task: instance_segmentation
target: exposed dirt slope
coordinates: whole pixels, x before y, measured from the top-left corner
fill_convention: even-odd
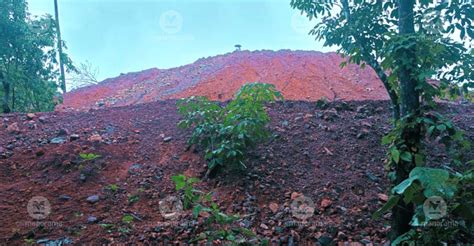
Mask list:
[[[121,106],[154,101],[162,99],[175,99],[195,95],[203,95],[215,100],[228,100],[244,83],[257,81],[275,84],[278,90],[282,91],[286,99],[297,100],[316,100],[322,97],[330,99],[359,100],[368,100],[387,99],[386,91],[371,68],[362,69],[355,65],[350,65],[342,69],[338,65],[344,60],[336,53],[324,53],[312,51],[296,51],[283,50],[279,51],[241,51],[197,60],[195,63],[171,69],[153,69],[127,74],[114,78],[108,79],[98,85],[87,87],[66,94],[63,107],[82,108],[89,108],[102,105],[109,106]]]
[[[194,221],[188,210],[178,220],[168,221],[159,211],[159,201],[170,195],[177,195],[169,178],[179,172],[198,177],[206,170],[202,153],[186,149],[186,141],[190,133],[176,127],[179,117],[173,100],[152,103],[87,112],[49,113],[26,116],[22,114],[4,115],[0,135],[0,242],[10,245],[25,244],[25,238],[71,240],[77,244],[106,244],[122,242],[149,242],[153,244],[168,242],[185,242],[203,231],[202,218]],[[284,244],[313,245],[317,242],[327,246],[329,242],[351,242],[380,245],[386,240],[387,219],[371,220],[371,215],[382,203],[388,185],[383,170],[384,148],[380,144],[380,139],[389,129],[388,102],[368,101],[351,102],[347,105],[338,103],[325,110],[316,109],[314,103],[285,101],[268,107],[272,120],[270,128],[279,136],[253,151],[247,162],[249,168],[245,173],[232,175],[225,173],[214,180],[202,182],[201,189],[216,192],[214,196],[221,207],[230,213],[242,214],[241,225],[274,242]],[[464,130],[470,139],[474,141],[474,106],[443,105],[438,108]],[[27,203],[33,196],[43,196],[49,200],[52,209],[43,228],[27,214]],[[294,218],[289,209],[292,199],[301,193],[314,201],[316,212],[304,223]],[[444,163],[447,157],[439,145],[428,148],[433,158],[428,163]],[[80,161],[79,153],[98,153],[101,157],[91,162]],[[128,226],[121,220],[125,214],[133,214],[135,220]],[[98,194],[99,201],[88,202],[87,198]],[[110,231],[99,224],[114,225]],[[118,188],[114,193],[109,184],[116,184]],[[123,230],[129,227],[129,233]]]

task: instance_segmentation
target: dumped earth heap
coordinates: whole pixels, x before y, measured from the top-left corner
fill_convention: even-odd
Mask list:
[[[289,100],[305,100],[314,101],[324,97],[330,100],[338,99],[347,100],[376,100],[388,98],[383,86],[372,69],[368,68],[362,69],[356,65],[349,65],[341,69],[339,65],[344,60],[337,53],[324,53],[312,51],[299,51],[281,50],[279,51],[239,51],[207,58],[202,58],[191,64],[171,69],[160,69],[154,68],[138,72],[124,74],[117,77],[108,79],[97,85],[81,88],[66,94],[62,108],[68,108],[85,109],[108,106],[119,106],[130,105],[166,99],[175,99],[194,95],[207,96],[213,100],[228,100],[244,83],[257,81],[274,84],[278,90],[282,92],[285,98]]]

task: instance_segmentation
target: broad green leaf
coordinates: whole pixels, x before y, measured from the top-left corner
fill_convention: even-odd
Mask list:
[[[396,148],[392,148],[391,151],[391,155],[393,160],[397,163],[399,163],[400,157],[400,153]]]
[[[172,180],[175,184],[175,186],[176,190],[180,190],[185,187],[186,183],[185,179],[187,178],[185,176],[181,174],[181,175],[172,176],[171,178]]]
[[[412,160],[412,154],[409,152],[402,152],[402,154],[400,156],[401,159],[407,162],[411,162]]]
[[[198,217],[200,212],[201,212],[203,207],[202,206],[201,204],[197,204],[193,209],[193,214],[194,218],[197,218]]]

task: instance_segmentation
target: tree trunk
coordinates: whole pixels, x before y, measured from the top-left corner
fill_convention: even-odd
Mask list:
[[[9,108],[10,90],[10,85],[6,80],[1,72],[0,73],[0,80],[2,84],[4,92],[2,103],[2,107],[3,113],[10,113],[11,111],[10,106]]]
[[[61,34],[60,30],[59,21],[58,7],[57,0],[54,0],[55,12],[55,17],[56,21],[58,49],[59,55],[60,78],[61,84],[61,88],[64,94],[65,92],[66,94],[66,89],[65,74],[63,60],[62,44],[61,39]]]
[[[416,67],[414,50],[406,49],[404,57],[411,60],[403,60],[405,65],[401,66],[398,76],[400,84],[400,108],[402,117],[406,117],[407,123],[413,122],[417,117],[419,113],[420,103],[420,98],[419,93],[416,89],[417,83],[417,75],[413,72]],[[414,213],[414,209],[412,204],[406,204],[401,200],[392,211],[392,231],[390,237],[392,241],[399,236],[409,231],[411,228],[409,224]],[[399,23],[399,34],[406,37],[415,33],[413,11],[416,0],[399,0],[399,9],[398,13]],[[406,127],[402,130],[402,137],[409,151],[416,152],[419,150],[421,137],[419,127],[412,128]],[[408,177],[410,172],[414,167],[413,163],[401,160],[395,167],[396,177],[394,185],[399,184]]]
[[[398,101],[398,96],[395,91],[390,85],[388,79],[388,77],[385,72],[377,61],[369,61],[368,63],[370,67],[372,67],[382,82],[388,94],[391,101],[392,106],[391,107],[393,120],[396,121],[400,119],[400,104]]]

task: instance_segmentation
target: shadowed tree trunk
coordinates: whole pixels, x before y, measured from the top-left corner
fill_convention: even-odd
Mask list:
[[[417,77],[415,72],[416,66],[415,54],[413,49],[405,49],[405,58],[408,57],[409,61],[406,65],[401,66],[398,76],[400,84],[400,108],[402,117],[406,117],[407,123],[414,121],[419,113],[420,103],[420,98],[419,93],[416,88],[417,84]],[[407,232],[411,229],[409,224],[414,213],[414,209],[412,204],[405,204],[402,199],[392,210],[392,234],[389,236],[392,241],[399,236]],[[415,33],[413,12],[415,0],[399,0],[399,8],[398,12],[399,22],[399,35],[406,37]],[[421,135],[419,127],[404,127],[402,137],[409,150],[415,152],[419,151]],[[396,167],[396,176],[395,185],[399,184],[409,176],[410,171],[414,168],[413,163],[400,160]]]
[[[2,85],[4,92],[3,98],[2,101],[2,109],[3,113],[10,113],[11,111],[11,110],[9,106],[10,92],[10,85],[6,80],[3,75],[4,74],[0,72],[0,81]]]

